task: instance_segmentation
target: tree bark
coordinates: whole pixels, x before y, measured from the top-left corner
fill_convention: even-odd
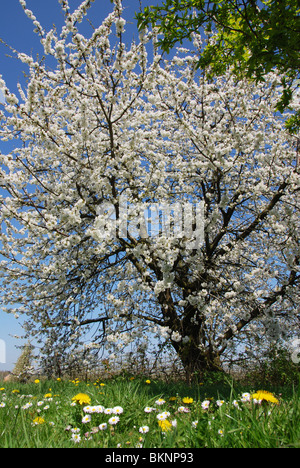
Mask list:
[[[209,350],[204,351],[200,349],[193,342],[189,342],[185,345],[181,344],[173,345],[177,353],[180,358],[186,374],[186,378],[189,384],[190,383],[196,380],[202,380],[207,373],[212,372],[223,372],[220,364],[220,360],[218,355]]]

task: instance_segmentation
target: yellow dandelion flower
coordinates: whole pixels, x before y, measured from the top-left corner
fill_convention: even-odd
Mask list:
[[[79,403],[81,405],[85,404],[88,405],[91,403],[91,399],[88,395],[83,393],[80,393],[76,395],[71,399],[76,403]]]
[[[184,397],[182,400],[183,403],[185,404],[189,404],[193,403],[194,399],[193,401],[193,398],[188,397]]]
[[[150,384],[151,382],[149,379],[145,381],[146,384]]]
[[[33,420],[33,424],[38,425],[45,423],[45,420],[41,417],[37,417]]]
[[[252,397],[250,398],[258,400],[265,401],[277,404],[279,403],[279,400],[270,392],[262,390],[260,390],[250,396]]]
[[[39,381],[41,380],[37,379],[33,382],[37,384],[41,382]]]
[[[159,419],[158,424],[163,432],[165,432],[171,429],[172,427],[172,425],[168,420],[164,419],[165,420],[160,420]]]

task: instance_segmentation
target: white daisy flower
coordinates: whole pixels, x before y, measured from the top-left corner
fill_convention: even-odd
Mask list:
[[[205,410],[209,408],[210,404],[210,401],[208,400],[204,400],[201,405],[202,409],[206,409]]]
[[[91,416],[89,415],[87,415],[82,418],[82,423],[83,423],[85,424],[90,422],[91,420]]]
[[[79,434],[80,433],[80,429],[78,428],[71,428],[71,432],[74,434]]]
[[[72,434],[72,439],[75,443],[79,443],[81,440],[81,436],[79,434],[75,433]]]
[[[178,408],[178,412],[181,413],[189,413],[190,411],[187,407],[181,406],[179,407]]]
[[[251,397],[250,393],[243,393],[242,396],[241,401],[244,402],[250,402],[251,398]]]
[[[149,413],[151,413],[154,409],[151,407],[146,407],[144,410],[144,412]]]
[[[97,405],[96,407],[95,405],[96,413],[103,413],[105,408],[101,405]]]
[[[113,414],[114,414],[118,415],[123,413],[123,408],[121,406],[117,406],[113,408]]]
[[[108,420],[108,423],[111,425],[116,425],[119,421],[120,420],[118,416],[114,416],[112,417]]]
[[[160,413],[157,415],[157,419],[161,421],[165,420],[166,418],[167,420],[167,416],[166,413],[168,412],[162,412],[164,413]]]
[[[102,430],[106,430],[107,428],[107,423],[103,423],[99,425],[99,429]]]
[[[139,432],[143,434],[147,433],[148,431],[149,433],[149,426],[143,426],[139,428]]]
[[[159,405],[163,405],[165,402],[165,400],[161,398],[159,398],[159,399],[155,401],[155,404]]]

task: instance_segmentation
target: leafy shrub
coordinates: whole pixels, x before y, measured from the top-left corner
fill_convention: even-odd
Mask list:
[[[290,353],[288,350],[282,348],[276,349],[272,348],[267,354],[261,362],[255,364],[254,368],[248,371],[246,380],[249,380],[257,386],[263,386],[267,381],[270,386],[296,386],[299,384],[300,372],[300,366],[292,361]]]

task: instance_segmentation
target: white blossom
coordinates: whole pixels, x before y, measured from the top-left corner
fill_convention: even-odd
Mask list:
[[[17,56],[27,69],[28,82],[19,84],[19,95],[12,94],[0,75],[0,85],[6,101],[1,107],[0,139],[11,147],[0,154],[1,203],[0,262],[2,303],[7,310],[25,317],[25,333],[40,340],[42,358],[49,366],[56,351],[70,359],[75,348],[92,356],[102,347],[113,357],[129,345],[138,343],[142,352],[151,341],[146,334],[152,332],[160,343],[166,341],[178,352],[187,369],[194,354],[221,356],[244,339],[252,352],[261,352],[256,343],[256,336],[293,334],[299,299],[299,170],[296,166],[295,138],[285,130],[286,115],[280,115],[275,109],[281,94],[279,73],[273,71],[265,75],[265,82],[259,84],[243,79],[237,82],[229,70],[222,76],[210,81],[205,72],[197,69],[198,54],[181,48],[170,61],[157,54],[152,57],[146,45],[156,37],[157,31],[142,31],[138,41],[126,46],[119,36],[125,29],[121,0],[115,0],[112,13],[86,37],[78,29],[93,2],[84,0],[72,14],[68,0],[59,0],[66,18],[62,30],[44,31],[34,14],[22,0],[21,5],[38,32],[46,60],[41,62],[22,52]],[[84,340],[91,341],[91,335],[97,345],[84,347]],[[203,208],[203,219],[198,215],[200,203]]]
[[[125,19],[121,18],[120,18],[115,22],[117,34],[120,34],[124,32],[124,27],[126,23]]]
[[[176,342],[180,342],[182,339],[182,337],[179,332],[172,332],[171,336],[171,340],[175,341]]]

